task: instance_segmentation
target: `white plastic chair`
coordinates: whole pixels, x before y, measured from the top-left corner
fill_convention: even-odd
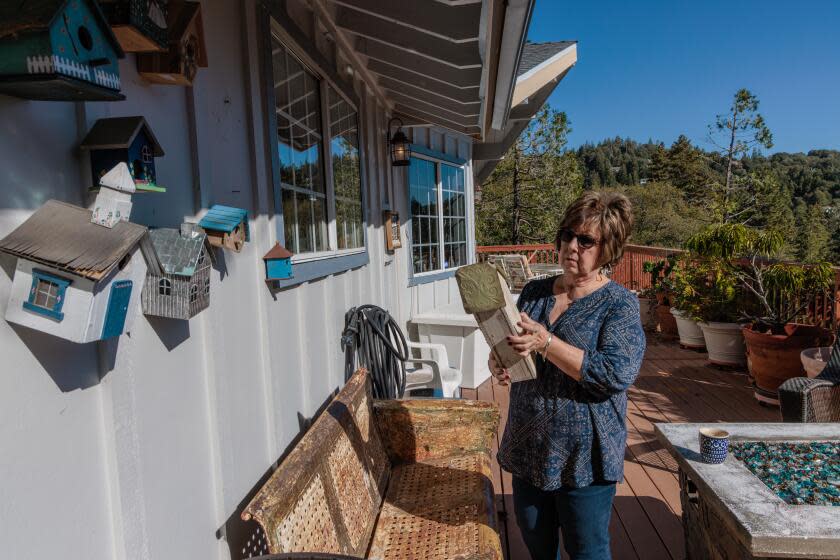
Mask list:
[[[444,398],[460,398],[460,386],[462,382],[462,372],[458,369],[449,366],[448,354],[444,345],[431,343],[417,343],[409,341],[407,343],[409,350],[416,349],[429,352],[431,359],[415,358],[411,357],[405,362],[421,366],[413,369],[406,367],[406,388],[403,398],[409,397],[412,390],[421,389],[439,389],[442,393]]]

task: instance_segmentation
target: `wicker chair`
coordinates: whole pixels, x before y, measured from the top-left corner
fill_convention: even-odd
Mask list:
[[[242,512],[243,521],[255,520],[263,528],[271,559],[350,560],[373,558],[380,560],[503,560],[497,527],[491,465],[491,444],[498,422],[498,408],[490,403],[458,399],[372,400],[370,378],[363,369],[355,373]]]
[[[778,388],[780,405],[783,422],[840,422],[840,331],[838,336],[828,363],[821,373],[816,378],[800,377],[787,380]]]
[[[494,254],[487,257],[487,262],[499,265],[503,270],[508,281],[511,291],[516,292],[520,291],[530,280],[548,277],[548,274],[537,274],[532,271],[525,255],[517,254]]]

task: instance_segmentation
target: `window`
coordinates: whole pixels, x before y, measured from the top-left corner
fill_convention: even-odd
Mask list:
[[[337,90],[322,80],[277,40],[272,37],[272,62],[278,146],[279,173],[285,247],[297,255],[331,256],[336,251],[358,250],[364,248],[364,238],[358,121],[356,110]],[[332,185],[327,183],[326,177],[332,177]]]
[[[464,168],[419,158],[412,158],[409,173],[410,207],[412,227],[412,254],[413,270],[415,274],[450,269],[467,264],[467,254],[465,176]]]
[[[207,296],[210,294],[210,287],[211,283],[209,278],[205,278],[204,289],[204,295]]]
[[[143,163],[153,163],[153,154],[150,146],[146,144],[141,147],[141,155]]]
[[[23,303],[23,308],[61,321],[64,315],[62,311],[66,290],[72,281],[33,268],[32,275],[32,283],[28,300]]]
[[[171,282],[168,278],[163,278],[159,280],[159,295],[167,296],[171,295]]]
[[[330,121],[330,143],[335,199],[337,242],[338,249],[361,248],[364,244],[361,196],[361,186],[357,115],[348,102],[339,96],[332,87],[329,87]]]
[[[197,284],[191,284],[190,289],[189,302],[192,303],[196,302],[198,298],[199,288]]]

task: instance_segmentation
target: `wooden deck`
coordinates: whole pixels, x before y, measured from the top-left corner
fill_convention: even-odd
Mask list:
[[[705,354],[679,348],[675,343],[664,343],[650,340],[639,378],[630,390],[627,417],[628,438],[625,462],[625,481],[618,485],[610,528],[613,559],[618,560],[656,560],[683,559],[685,555],[676,464],[657,442],[653,428],[654,422],[708,422],[721,421],[736,422],[779,421],[778,409],[760,407],[754,399],[745,372],[722,371],[706,364]],[[516,525],[511,494],[511,476],[494,464],[494,477],[503,543],[508,560],[530,560]],[[476,390],[463,390],[463,397],[497,402],[503,412],[496,448],[503,432],[507,416],[509,388],[496,385],[488,381]]]

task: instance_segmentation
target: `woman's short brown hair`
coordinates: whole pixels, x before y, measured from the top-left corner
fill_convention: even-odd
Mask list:
[[[611,266],[616,264],[623,254],[625,245],[629,237],[633,224],[632,204],[628,198],[620,193],[608,191],[599,192],[595,191],[588,191],[583,194],[568,207],[564,215],[554,242],[559,250],[560,244],[560,237],[562,230],[594,226],[600,232],[601,240],[601,252],[599,266]]]

